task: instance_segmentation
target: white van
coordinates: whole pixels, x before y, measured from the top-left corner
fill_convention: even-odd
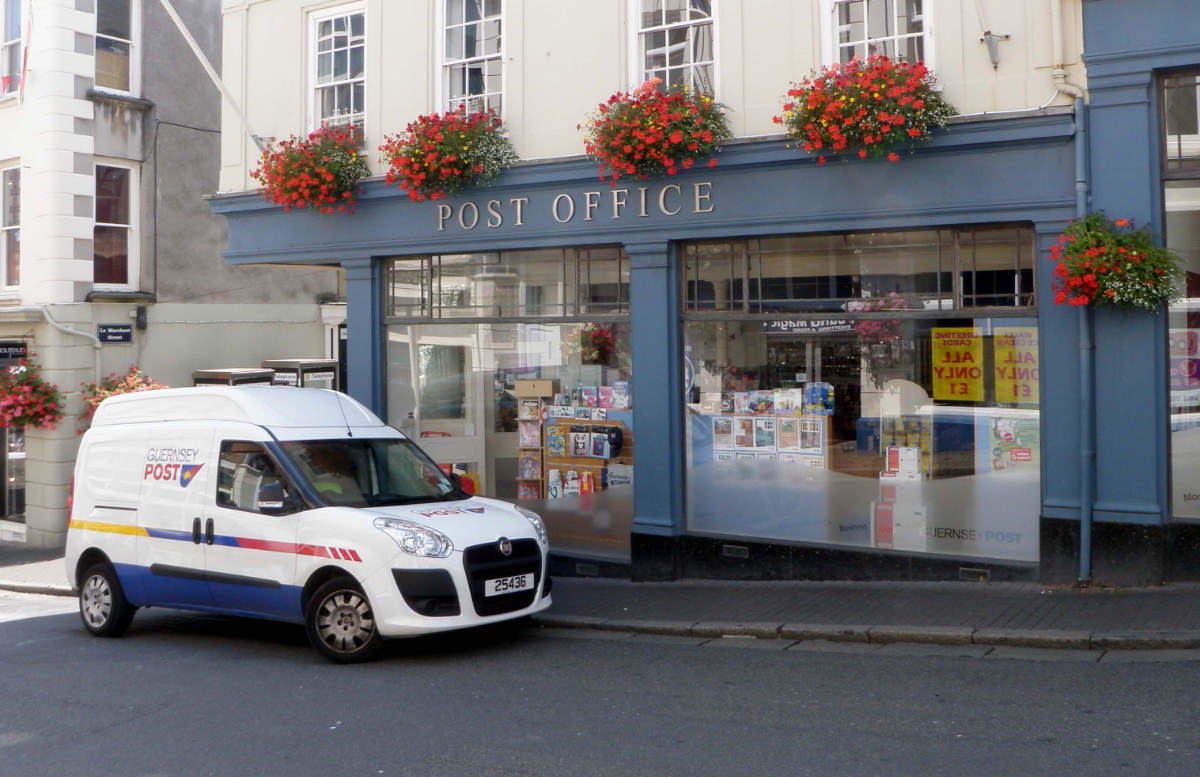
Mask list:
[[[513,619],[544,610],[551,605],[546,531],[538,514],[497,500],[470,496],[410,440],[348,396],[330,390],[257,386],[211,386],[125,394],[104,400],[78,450],[66,552],[67,574],[79,591],[83,626],[100,637],[124,633],[139,606],[167,606],[304,623],[313,646],[339,663],[366,660],[378,652],[383,638],[416,635]]]

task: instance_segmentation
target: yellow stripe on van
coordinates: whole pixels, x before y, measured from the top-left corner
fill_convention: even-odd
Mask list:
[[[69,521],[69,528],[74,529],[140,536],[149,536],[144,528],[132,525],[90,521],[76,520]]]

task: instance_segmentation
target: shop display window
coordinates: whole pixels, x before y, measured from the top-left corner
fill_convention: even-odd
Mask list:
[[[686,312],[683,321],[685,374],[691,377],[686,403],[687,529],[697,533],[1028,562],[1037,561],[1040,488],[1039,348],[1032,273],[1033,233],[1027,226],[787,238],[684,246]]]
[[[1200,69],[1169,73],[1160,79],[1161,131],[1161,158],[1164,190],[1165,245],[1181,258],[1184,271],[1179,298],[1170,305],[1168,320],[1168,382],[1170,415],[1171,485],[1171,514],[1176,519],[1200,521],[1200,354]]]
[[[626,562],[632,518],[633,423],[632,419],[628,260],[619,248],[602,247],[420,257],[393,260],[388,266],[389,319],[386,325],[388,422],[412,436],[444,469],[458,474],[468,491],[527,504],[544,516],[555,547],[579,556]]]

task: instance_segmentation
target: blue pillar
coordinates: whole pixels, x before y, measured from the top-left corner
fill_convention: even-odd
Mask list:
[[[366,406],[382,418],[386,418],[386,405],[382,326],[381,316],[383,308],[382,298],[383,290],[381,265],[369,258],[342,261],[345,274],[347,304],[347,393]]]
[[[674,267],[672,245],[664,241],[625,244],[631,262],[632,396],[636,446],[634,460],[634,517],[631,541],[632,577],[636,580],[668,580],[677,578],[680,570],[679,537],[683,530],[683,417],[678,275]]]

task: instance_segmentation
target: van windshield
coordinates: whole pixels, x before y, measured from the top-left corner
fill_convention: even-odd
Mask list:
[[[467,498],[427,455],[408,440],[395,438],[381,439],[343,439],[282,442],[281,447],[322,501],[329,506],[367,507],[462,499]]]

